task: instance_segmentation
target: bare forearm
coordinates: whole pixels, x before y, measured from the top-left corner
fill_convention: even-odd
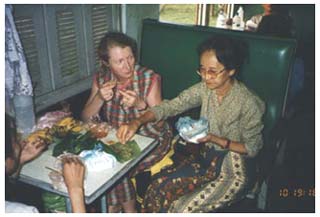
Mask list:
[[[92,101],[87,102],[87,104],[85,106],[83,111],[82,112],[82,120],[86,122],[87,121],[93,116],[99,113],[100,110],[104,102],[98,94],[98,93],[90,100]]]
[[[7,158],[5,164],[5,171],[6,175],[13,177],[17,177],[18,176],[21,169],[21,167],[17,161],[15,159],[11,158]]]
[[[21,170],[23,166],[24,165],[19,165],[21,164],[17,165],[16,168],[15,166],[13,170],[9,171],[8,172],[6,167],[6,175],[7,173],[10,177],[15,179],[19,177]]]
[[[131,121],[130,123],[121,125],[119,129],[117,131],[116,135],[120,142],[124,144],[132,138],[139,128],[140,126],[145,124],[156,120],[156,116],[155,115],[152,111],[148,110],[138,118]]]
[[[212,142],[216,143],[218,145],[223,148],[242,154],[247,154],[247,151],[244,144],[234,141],[230,140],[229,142],[228,139],[216,136],[213,136],[212,138]]]
[[[72,208],[73,213],[84,213],[86,212],[84,200],[84,193],[83,189],[79,188],[75,188],[77,189],[69,189],[69,194],[71,202]]]
[[[154,122],[156,120],[156,116],[155,115],[152,111],[148,110],[144,113],[144,114],[139,117],[140,118],[135,119],[139,125],[140,126],[150,122]]]

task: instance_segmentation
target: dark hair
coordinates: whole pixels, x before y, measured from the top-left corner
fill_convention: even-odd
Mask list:
[[[200,58],[202,54],[207,51],[211,51],[211,50],[215,51],[217,58],[220,63],[224,65],[225,69],[230,70],[234,69],[239,70],[239,69],[242,65],[243,64],[247,54],[247,48],[243,41],[233,39],[225,36],[213,36],[200,43],[197,50]]]
[[[109,32],[104,35],[104,36],[100,41],[98,48],[98,54],[99,58],[103,60],[108,62],[110,56],[109,55],[109,48],[114,47],[119,47],[123,48],[128,46],[129,47],[130,47],[134,55],[135,59],[137,59],[137,45],[136,41],[132,38],[123,33],[119,32]]]
[[[12,140],[15,139],[16,135],[15,129],[14,122],[13,118],[6,113],[5,114],[5,158],[12,157],[13,155],[13,147]]]
[[[283,14],[277,14],[272,14],[264,16],[259,24],[257,29],[256,32],[260,34],[271,36],[284,37],[292,37],[292,21],[291,17]]]

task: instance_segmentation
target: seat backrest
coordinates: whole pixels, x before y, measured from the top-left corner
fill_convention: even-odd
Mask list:
[[[215,35],[224,35],[240,39],[247,44],[249,53],[248,61],[244,65],[239,74],[239,79],[243,82],[266,102],[267,108],[264,118],[264,137],[266,145],[271,145],[271,131],[284,114],[289,77],[296,49],[296,41],[292,39],[284,39],[267,37],[259,35],[253,33],[198,26],[185,26],[158,22],[157,20],[145,19],[143,23],[140,57],[140,63],[154,70],[162,76],[162,84],[163,98],[168,99],[175,97],[178,93],[199,81],[200,77],[196,74],[196,70],[199,64],[199,60],[196,49],[199,43],[210,36]]]

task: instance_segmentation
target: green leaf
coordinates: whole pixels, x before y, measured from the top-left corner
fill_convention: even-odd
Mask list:
[[[131,140],[133,141],[129,141],[125,144],[123,144],[119,142],[109,146],[116,154],[117,156],[117,160],[121,163],[125,162],[132,159],[136,157],[140,154],[141,151],[140,148],[135,140]]]

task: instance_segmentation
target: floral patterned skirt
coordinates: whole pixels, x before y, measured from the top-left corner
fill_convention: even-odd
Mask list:
[[[180,197],[188,193],[192,192],[196,189],[209,182],[215,179],[218,175],[221,167],[222,161],[226,153],[224,152],[217,152],[213,150],[209,150],[205,157],[201,156],[197,158],[191,157],[180,162],[179,165],[174,165],[161,172],[153,177],[152,184],[148,188],[144,198],[143,203],[141,207],[141,212],[168,212],[171,204]]]

